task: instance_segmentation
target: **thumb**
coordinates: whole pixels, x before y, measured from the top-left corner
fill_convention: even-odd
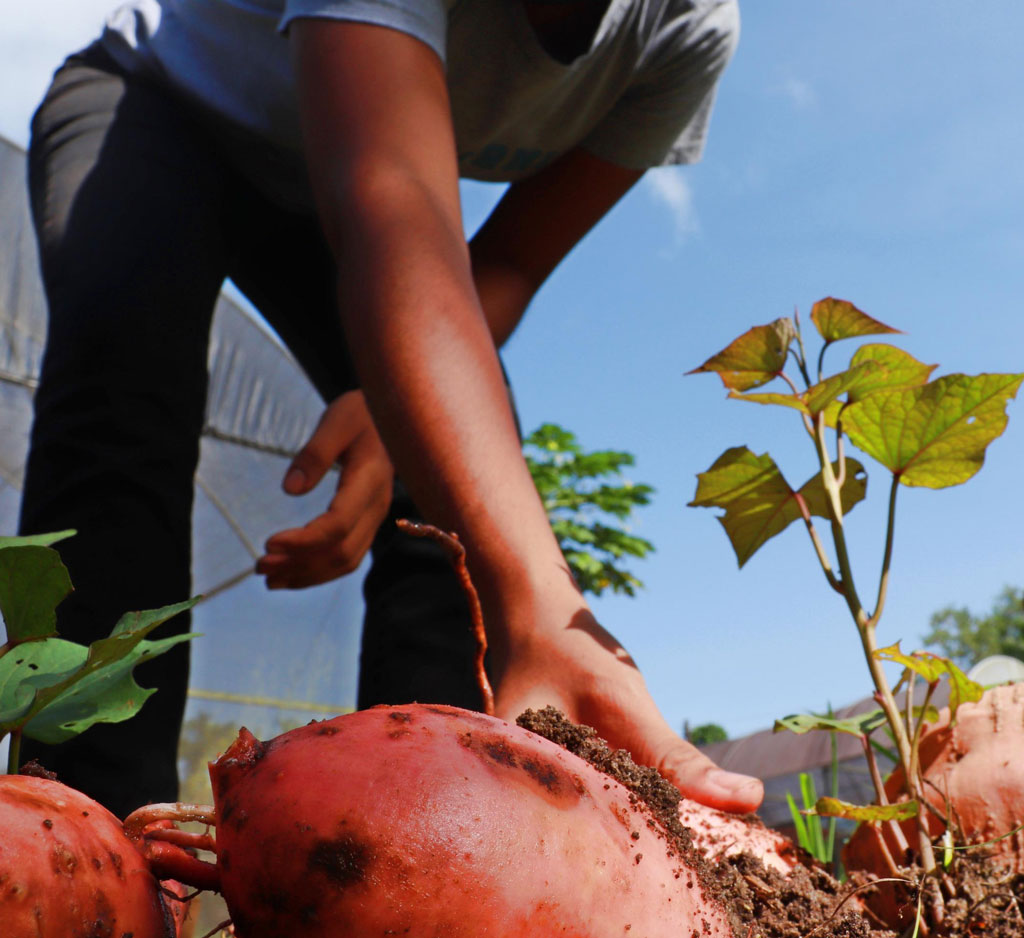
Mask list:
[[[305,444],[294,457],[284,477],[283,488],[286,493],[294,495],[304,494],[317,485],[334,463],[350,444],[356,428],[348,419],[344,399],[338,399],[326,409],[317,426]]]
[[[297,453],[286,472],[282,485],[283,490],[289,495],[301,495],[312,489],[321,480],[333,461],[325,458],[318,450],[310,448],[310,443]]]
[[[721,769],[709,758],[693,746],[673,734],[656,763],[658,770],[677,787],[686,798],[726,812],[745,813],[754,811],[761,803],[764,794],[763,783],[757,778]]]

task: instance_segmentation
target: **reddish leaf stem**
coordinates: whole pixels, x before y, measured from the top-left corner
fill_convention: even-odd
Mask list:
[[[494,715],[494,695],[484,665],[487,643],[481,604],[465,563],[465,549],[455,533],[447,533],[432,525],[399,518],[396,523],[400,530],[412,536],[430,538],[445,549],[466,595],[470,608],[473,630],[477,644],[477,650],[475,666],[477,680],[483,699],[483,710],[488,715]]]

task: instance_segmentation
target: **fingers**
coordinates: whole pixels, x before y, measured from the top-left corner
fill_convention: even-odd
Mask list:
[[[675,738],[667,747],[657,765],[660,772],[677,786],[684,796],[705,805],[724,811],[736,813],[746,813],[756,810],[763,798],[763,784],[759,779],[721,769],[695,747],[681,739]]]
[[[589,628],[578,627],[555,634],[536,653],[521,658],[514,653],[505,672],[499,676],[495,711],[504,718],[513,719],[525,707],[538,708],[550,703],[563,711],[570,719],[593,727],[611,746],[629,751],[637,765],[654,766],[688,798],[721,811],[744,813],[757,809],[763,797],[763,785],[758,779],[719,769],[707,756],[676,734],[661,714],[634,664],[615,641],[594,622]]]
[[[337,489],[326,510],[304,526],[275,533],[266,543],[266,554],[257,561],[256,571],[264,576],[269,589],[297,589],[324,583],[355,570],[367,552],[390,503],[393,473],[390,462],[358,392],[340,397],[328,408],[308,443],[293,461],[285,478],[285,490],[297,495],[312,488],[336,461],[343,465]]]
[[[367,422],[371,423],[361,392],[353,391],[340,396],[327,407],[322,415],[317,427],[305,445],[293,459],[284,477],[283,488],[289,494],[297,495],[306,493],[318,484],[329,469],[360,433],[364,432]]]

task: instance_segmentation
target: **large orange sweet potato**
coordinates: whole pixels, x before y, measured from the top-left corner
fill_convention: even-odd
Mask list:
[[[415,705],[373,709],[298,728],[264,744],[245,731],[211,767],[216,813],[219,882],[240,938],[301,934],[306,938],[378,936],[571,936],[669,938],[732,936],[725,911],[700,880],[694,858],[681,857],[647,809],[620,784],[550,741],[498,719],[450,707]]]

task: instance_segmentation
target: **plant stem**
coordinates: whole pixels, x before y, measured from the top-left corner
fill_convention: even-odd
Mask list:
[[[830,586],[837,592],[843,593],[842,585],[832,570],[831,564],[825,552],[824,547],[813,524],[809,509],[804,498],[799,492],[794,492],[794,498],[799,508],[804,522],[823,572]]]
[[[843,592],[852,616],[857,626],[869,671],[877,691],[877,697],[892,731],[901,765],[905,773],[908,795],[920,803],[918,781],[911,776],[911,741],[892,691],[881,664],[876,656],[877,646],[875,631],[878,615],[869,618],[860,601],[854,584],[842,521],[843,517],[840,491],[827,448],[824,415],[819,413],[815,425],[815,436],[822,478],[828,499],[834,545],[842,579]],[[919,849],[925,872],[932,872],[937,866],[924,819],[918,813]],[[895,495],[890,495],[890,522],[887,534],[887,549],[883,572],[883,585],[887,585],[894,527]],[[885,592],[883,587],[880,594],[883,601]]]
[[[794,321],[796,336],[799,352],[796,358],[799,369],[807,387],[811,387],[811,382],[806,365],[806,354],[802,338],[802,331],[798,311],[794,309]]]
[[[824,414],[817,414],[814,436],[823,484],[826,492],[834,544],[842,581],[843,593],[858,629],[862,629],[867,622],[867,616],[862,607],[853,582],[852,571],[843,529],[843,514],[840,491],[827,448],[825,433]]]
[[[889,804],[888,798],[873,749],[867,736],[863,736],[861,740],[873,785],[875,789],[879,805],[885,806]],[[899,850],[905,856],[909,848],[909,844],[898,821],[889,821],[888,825]]]
[[[22,734],[20,729],[11,730],[9,737],[9,750],[7,768],[7,774],[17,774],[19,769],[20,749]]]
[[[779,375],[791,389],[795,397],[799,397],[800,393],[799,389],[789,376],[783,372],[780,372]],[[814,430],[810,419],[807,413],[801,412],[801,416],[806,430],[811,437],[814,438]],[[798,364],[800,363],[798,358]]]
[[[936,681],[929,683],[918,720],[914,730],[911,748],[911,763],[910,767],[916,784],[919,784],[918,776],[920,772],[919,745],[926,719],[927,710],[934,692],[940,682]],[[911,692],[908,688],[908,697]]]
[[[890,490],[886,539],[878,592],[875,609],[869,621],[873,628],[881,617],[887,595],[894,541],[894,536],[896,501],[899,487],[899,478],[897,474],[893,473]]]
[[[817,365],[818,377],[820,383],[823,379],[823,363],[825,354],[830,344],[828,341],[825,341],[822,346],[819,353]]]

